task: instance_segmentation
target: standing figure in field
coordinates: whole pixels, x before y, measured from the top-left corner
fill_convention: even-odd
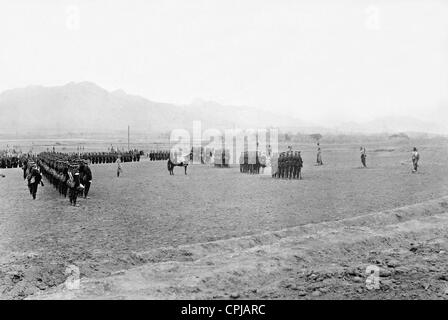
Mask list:
[[[68,163],[64,163],[64,167],[62,173],[62,182],[61,180],[62,185],[61,189],[61,193],[66,199],[67,195],[68,189],[69,188],[67,184],[70,177],[68,167]]]
[[[296,160],[294,152],[291,151],[289,155],[289,164],[288,175],[289,179],[293,179],[294,177],[294,171],[296,164]]]
[[[286,178],[292,179],[292,176],[294,164],[294,154],[292,150],[287,153],[287,162]]]
[[[293,166],[292,177],[293,179],[297,179],[298,178],[299,168],[299,158],[297,150],[295,153],[294,151],[293,162]]]
[[[40,183],[43,187],[44,185],[42,181],[42,175],[37,167],[38,166],[33,166],[31,169],[29,174],[27,178],[28,180],[28,185],[31,195],[35,201],[36,197],[38,186]]]
[[[298,179],[300,179],[301,181],[302,177],[301,170],[303,166],[303,160],[301,156],[301,152],[299,151],[298,150],[297,161],[297,168],[298,172],[297,175]]]
[[[121,161],[119,157],[116,161],[117,165],[117,177],[119,177],[121,172],[122,172],[122,170]]]
[[[73,172],[75,173],[70,173],[71,176],[69,180],[69,185],[70,189],[69,194],[69,198],[71,205],[76,206],[77,199],[80,185],[80,176],[78,171]]]
[[[322,157],[321,153],[321,149],[322,148],[318,147],[317,154],[317,165],[323,165]]]
[[[88,194],[89,192],[92,180],[92,173],[90,167],[89,167],[87,162],[84,162],[80,169],[80,172],[82,169],[82,182],[84,186],[84,198],[88,199]]]
[[[267,166],[268,156],[267,158],[266,154],[262,153],[259,158],[260,162],[261,173],[264,174],[264,171]],[[260,172],[260,169],[259,170]]]
[[[364,147],[360,147],[361,159],[362,164],[364,168],[367,167],[366,164],[366,157],[367,157],[366,153],[366,149]]]
[[[271,161],[271,169],[272,177],[274,178],[278,178],[279,174],[279,170],[278,159],[279,159],[278,154],[272,154]]]
[[[412,171],[413,173],[417,172],[418,168],[419,154],[416,147],[413,148],[412,157],[413,168]]]
[[[240,169],[240,173],[244,173],[245,171],[245,160],[244,162],[245,157],[245,153],[243,152],[241,152],[239,159]]]
[[[282,178],[286,177],[285,176],[286,166],[286,157],[284,152],[282,153],[281,154],[278,162],[280,173],[279,177]]]
[[[23,179],[25,180],[27,176],[28,162],[26,158],[24,161],[23,159],[22,165],[23,175]]]

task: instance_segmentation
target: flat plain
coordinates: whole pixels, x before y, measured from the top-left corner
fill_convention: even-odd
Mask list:
[[[1,170],[6,177],[0,179],[0,295],[4,298],[23,298],[64,283],[66,266],[71,264],[79,266],[82,278],[97,278],[106,277],[116,272],[149,263],[157,263],[173,259],[189,261],[189,255],[170,257],[168,253],[147,259],[142,258],[141,252],[238,238],[307,225],[338,221],[419,203],[446,196],[448,192],[448,146],[437,140],[413,141],[374,143],[367,145],[367,168],[361,168],[358,144],[336,144],[322,145],[324,166],[315,166],[315,145],[300,145],[304,159],[303,180],[274,179],[266,175],[240,174],[238,164],[228,168],[216,168],[206,165],[190,165],[186,176],[181,168],[175,168],[175,176],[168,175],[165,161],[154,162],[144,159],[140,162],[123,164],[123,174],[117,179],[115,164],[92,165],[93,181],[89,199],[79,199],[79,207],[73,207],[44,179],[45,187],[39,187],[37,199],[33,201],[27,189],[20,169]],[[421,157],[419,173],[411,173],[411,150],[414,145],[418,146]]]

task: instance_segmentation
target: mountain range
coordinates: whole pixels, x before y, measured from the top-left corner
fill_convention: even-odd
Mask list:
[[[301,127],[309,124],[293,117],[267,112],[261,112],[257,109],[248,107],[226,106],[213,102],[197,100],[193,103],[188,105],[179,105],[151,101],[140,96],[128,94],[122,90],[108,91],[93,83],[88,82],[72,83],[61,86],[53,87],[33,86],[5,91],[0,95],[0,128],[3,133],[8,132],[30,133],[35,132],[61,133],[74,132],[113,132],[119,130],[127,130],[128,124],[134,131],[161,132],[166,132],[176,128],[191,129],[195,120],[201,121],[203,128],[256,128],[269,126],[278,127]]]
[[[4,91],[0,96],[0,134],[28,135],[33,133],[48,134],[110,133],[127,130],[128,124],[136,132],[162,133],[178,128],[191,130],[194,120],[201,121],[202,129],[213,128],[221,129],[238,128],[258,128],[275,127],[285,131],[310,133],[315,132],[353,132],[368,133],[410,131],[438,133],[448,133],[447,128],[411,118],[390,117],[382,118],[366,123],[349,122],[332,128],[328,128],[303,121],[292,116],[249,107],[224,105],[211,101],[197,100],[187,105],[181,105],[151,101],[143,97],[126,93],[122,90],[108,91],[91,82],[71,82],[65,85],[49,87],[39,86],[32,86]]]

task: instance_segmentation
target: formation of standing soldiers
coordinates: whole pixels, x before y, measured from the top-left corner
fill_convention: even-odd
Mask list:
[[[0,156],[0,169],[13,168],[15,168],[19,167],[20,162],[19,157],[15,156]]]
[[[296,179],[302,179],[301,170],[303,166],[303,160],[301,156],[301,151],[287,151],[287,152],[281,152],[277,160],[272,162],[278,166],[272,169],[273,177],[277,178]]]
[[[258,151],[246,151],[241,153],[239,161],[240,165],[240,173],[258,174],[260,173],[260,169],[265,167],[266,165],[266,155],[262,154]]]
[[[110,152],[85,153],[79,155],[81,159],[88,160],[93,164],[115,163],[119,158],[121,162],[136,162],[140,161],[141,153],[137,151],[131,151],[126,153]]]
[[[168,150],[151,150],[148,155],[151,161],[168,160],[170,157],[170,151]]]

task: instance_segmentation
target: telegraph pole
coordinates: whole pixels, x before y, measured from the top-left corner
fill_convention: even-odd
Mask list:
[[[130,151],[130,127],[128,124],[128,151]]]

